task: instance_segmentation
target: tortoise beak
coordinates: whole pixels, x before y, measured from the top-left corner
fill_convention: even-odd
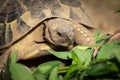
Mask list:
[[[73,44],[69,46],[68,49],[69,50],[70,50],[74,47]]]

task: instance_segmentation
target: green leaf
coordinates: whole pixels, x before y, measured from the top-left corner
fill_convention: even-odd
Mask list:
[[[46,75],[40,74],[41,73],[36,73],[32,76],[34,76],[35,80],[47,80],[47,79]]]
[[[86,50],[90,48],[91,47],[85,46],[81,46],[79,45],[74,48],[80,49],[85,51]]]
[[[96,42],[96,43],[100,43],[101,42],[109,35],[107,34],[105,34],[100,36],[101,32],[101,29],[97,29],[99,30],[94,34],[94,38]]]
[[[54,67],[51,72],[49,78],[49,80],[58,80],[58,67]]]
[[[116,45],[116,47],[112,50],[114,55],[120,63],[120,45]]]
[[[12,58],[11,59],[11,63],[16,63],[18,52],[19,51],[15,51],[13,54]]]
[[[105,63],[100,63],[92,65],[86,70],[88,75],[94,76],[98,76],[108,74],[112,72],[118,72],[118,69],[114,63],[107,63],[103,62]]]
[[[5,72],[1,74],[1,78],[4,80],[9,80],[10,78],[9,68],[10,60],[10,54],[9,52],[7,59],[6,64],[4,64],[5,70]]]
[[[97,55],[97,59],[110,59],[114,57],[113,51],[114,49],[117,45],[116,43],[112,42],[113,43],[108,43],[104,44],[100,50]]]
[[[71,58],[71,56],[70,52],[65,51],[67,52],[63,51],[65,52],[59,52],[51,50],[48,50],[48,52],[61,59],[63,59],[67,60]]]
[[[82,65],[84,62],[87,66],[91,60],[92,53],[92,49],[90,49],[82,50],[77,47],[76,47],[72,49],[71,52],[72,54],[74,52],[78,58],[77,60],[79,60],[79,63],[80,61]],[[77,61],[77,62],[78,62],[78,61]]]
[[[94,35],[95,40],[97,40],[101,32],[101,29],[98,29]]]
[[[77,71],[79,70],[79,66],[76,64],[74,64],[70,66],[67,72],[64,77],[64,80],[69,80],[69,78],[73,76],[73,75],[77,73],[74,71],[78,70]]]
[[[74,51],[71,51],[72,57],[72,61],[73,59],[72,63],[75,64],[81,63],[77,55]]]
[[[64,78],[60,75],[58,80],[64,80]]]
[[[61,62],[59,61],[50,61],[39,65],[33,73],[33,75],[36,73],[45,74],[46,75],[50,74],[52,69],[57,66],[58,68],[60,66]]]
[[[15,63],[11,63],[10,66],[11,79],[14,80],[34,80],[34,77],[32,76],[32,72],[26,67],[21,64]]]
[[[103,35],[99,37],[96,39],[96,43],[99,43],[103,41],[108,35],[106,34],[104,35]]]

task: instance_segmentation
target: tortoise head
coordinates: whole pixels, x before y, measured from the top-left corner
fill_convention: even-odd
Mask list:
[[[55,18],[57,19],[53,19],[46,21],[48,22],[45,22],[46,27],[45,32],[45,38],[50,42],[57,46],[61,46],[68,47],[72,45],[74,41],[74,31],[72,23],[71,25],[69,21],[63,19]]]

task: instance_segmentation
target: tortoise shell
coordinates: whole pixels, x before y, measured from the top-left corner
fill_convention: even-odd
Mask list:
[[[10,46],[21,39],[22,38],[29,34],[30,30],[31,31],[44,21],[48,19],[54,18],[57,17],[73,20],[80,23],[81,24],[83,24],[87,26],[92,27],[93,25],[91,21],[83,9],[82,10],[81,4],[79,0],[45,0],[5,0],[1,3],[3,3],[0,7],[0,49],[6,48]]]

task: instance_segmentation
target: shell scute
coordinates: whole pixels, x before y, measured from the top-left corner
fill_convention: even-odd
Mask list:
[[[3,4],[0,9],[0,49],[7,47],[11,45],[17,41],[17,40],[26,35],[29,31],[33,30],[33,28],[36,28],[38,24],[39,24],[45,20],[49,18],[56,17],[60,17],[62,18],[75,20],[77,22],[85,24],[91,26],[93,26],[87,15],[84,10],[82,10],[80,1],[78,0],[45,0],[6,0]],[[6,26],[3,24],[8,24],[11,26]]]

